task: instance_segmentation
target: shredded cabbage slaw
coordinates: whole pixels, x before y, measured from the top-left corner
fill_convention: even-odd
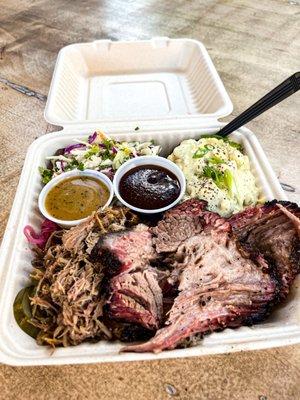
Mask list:
[[[43,183],[47,183],[53,178],[61,173],[75,169],[83,170],[87,169],[91,169],[103,172],[112,179],[115,171],[128,159],[144,155],[158,155],[162,148],[152,142],[121,142],[110,138],[101,132],[94,132],[86,141],[74,140],[77,142],[59,150],[58,154],[46,158],[49,162],[48,168],[39,167]]]

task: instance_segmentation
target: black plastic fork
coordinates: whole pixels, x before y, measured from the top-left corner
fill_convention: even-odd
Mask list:
[[[276,87],[259,100],[254,104],[233,120],[221,129],[217,134],[220,136],[225,137],[248,122],[252,120],[264,112],[296,92],[300,89],[300,72],[297,72],[291,76]]]

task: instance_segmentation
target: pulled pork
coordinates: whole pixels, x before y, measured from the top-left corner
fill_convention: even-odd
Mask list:
[[[31,277],[36,284],[35,293],[31,299],[32,311],[31,323],[40,329],[37,338],[38,344],[48,344],[54,347],[61,345],[65,346],[78,344],[85,340],[111,339],[112,335],[103,318],[103,307],[105,302],[103,286],[103,268],[99,262],[91,262],[89,255],[92,249],[102,235],[106,233],[120,231],[138,223],[138,218],[125,207],[112,207],[94,214],[86,222],[66,231],[61,230],[52,234],[43,250],[36,248],[35,252],[36,256],[32,263],[34,267]]]

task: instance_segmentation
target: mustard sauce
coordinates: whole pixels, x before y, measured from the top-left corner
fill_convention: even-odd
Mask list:
[[[62,181],[52,188],[48,193],[45,200],[45,207],[48,213],[53,217],[60,220],[78,220],[89,216],[92,212],[97,210],[101,206],[105,205],[109,198],[109,189],[105,184],[96,178],[90,177],[71,177]]]

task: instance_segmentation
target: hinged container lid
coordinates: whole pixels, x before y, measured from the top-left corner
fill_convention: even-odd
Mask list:
[[[198,125],[210,125],[218,119],[231,113],[233,106],[221,80],[203,44],[195,40],[184,39],[154,38],[147,41],[127,41],[113,42],[109,40],[100,40],[95,42],[69,45],[60,50],[53,76],[45,111],[45,119],[50,123],[65,126],[88,126],[106,123],[128,126],[139,123],[144,123],[152,127],[174,126],[178,123],[186,128]]]

